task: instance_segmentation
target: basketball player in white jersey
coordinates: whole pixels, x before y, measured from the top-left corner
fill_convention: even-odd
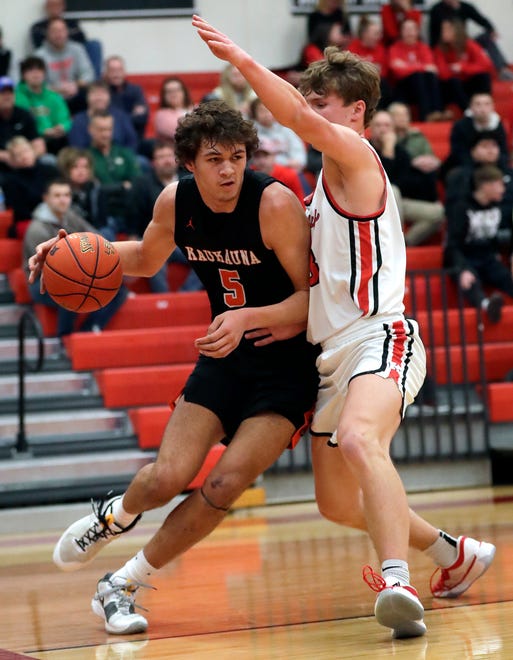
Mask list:
[[[403,485],[389,455],[389,447],[407,405],[413,401],[425,376],[425,353],[415,322],[404,317],[405,247],[398,210],[388,180],[377,155],[362,135],[379,101],[379,74],[373,65],[335,47],[325,50],[325,59],[310,66],[302,76],[298,90],[262,66],[228,38],[196,15],[192,23],[213,54],[237,67],[278,121],[323,153],[323,166],[314,192],[307,202],[307,213],[312,232],[310,299],[308,329],[310,341],[321,344],[322,352],[317,362],[321,381],[312,428],[312,456],[319,510],[326,518],[350,526],[368,530],[381,564],[381,576],[366,566],[363,579],[378,593],[374,610],[379,624],[392,629],[393,637],[416,637],[424,634],[423,607],[410,581],[407,561],[409,544],[427,553],[441,569],[441,577],[431,588],[436,597],[458,596],[490,566],[495,550],[493,545],[462,536],[455,538],[433,527],[409,509]]]

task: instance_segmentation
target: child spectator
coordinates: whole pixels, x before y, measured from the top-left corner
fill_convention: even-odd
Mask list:
[[[304,47],[301,56],[300,69],[304,70],[313,62],[324,59],[324,51],[327,46],[336,46],[342,50],[347,42],[347,40],[338,23],[319,23],[315,29],[311,39]]]
[[[46,69],[44,60],[36,56],[28,56],[20,65],[21,80],[16,87],[15,94],[15,104],[31,112],[36,122],[38,133],[45,140],[47,153],[56,154],[69,143],[67,135],[71,127],[71,119],[68,107],[62,96],[47,87],[45,83]]]
[[[304,189],[297,171],[292,168],[276,163],[275,159],[276,149],[272,141],[265,138],[259,141],[259,145],[253,155],[251,162],[252,169],[263,172],[276,179],[282,182],[294,192],[304,207]]]
[[[441,25],[441,35],[438,43],[434,50],[435,61],[438,68],[444,105],[455,103],[463,112],[468,106],[470,97],[476,93],[490,93],[493,68],[493,64],[483,48],[475,41],[469,38],[461,21],[455,20],[444,20]]]
[[[511,209],[505,213],[502,203],[505,192],[502,170],[490,165],[485,165],[476,170],[473,177],[474,181],[473,191],[465,198],[447,207],[447,240],[444,252],[444,265],[449,271],[450,275],[462,290],[464,296],[474,307],[484,309],[491,323],[500,322],[504,299],[497,291],[488,297],[485,292],[484,285],[498,289],[513,297],[513,283],[511,257]],[[503,263],[501,255],[507,249],[508,267]]]

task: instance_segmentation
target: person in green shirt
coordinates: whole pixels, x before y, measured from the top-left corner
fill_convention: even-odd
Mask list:
[[[92,159],[95,178],[101,183],[108,196],[108,208],[109,222],[116,234],[125,233],[128,204],[128,194],[132,186],[132,182],[140,173],[140,169],[136,154],[131,149],[112,143],[114,117],[107,111],[97,111],[92,114],[89,123],[89,131],[91,138],[91,145],[89,149]]]
[[[45,85],[46,69],[45,62],[39,57],[31,55],[24,59],[20,64],[21,80],[15,88],[15,104],[31,112],[36,122],[38,132],[44,139],[49,153],[56,154],[68,144],[67,134],[71,126],[71,119],[68,107],[64,100],[58,93],[51,90]]]

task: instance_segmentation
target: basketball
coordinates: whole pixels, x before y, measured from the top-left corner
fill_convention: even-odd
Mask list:
[[[119,256],[113,245],[101,235],[91,232],[71,233],[60,239],[48,253],[43,268],[43,277],[46,290],[53,300],[60,306],[70,311],[87,313],[95,311],[107,305],[115,296],[121,285],[123,276]]]

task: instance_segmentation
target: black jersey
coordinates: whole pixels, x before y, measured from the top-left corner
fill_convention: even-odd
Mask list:
[[[208,294],[213,318],[223,312],[243,307],[258,307],[278,303],[293,294],[294,288],[290,278],[273,251],[264,245],[260,231],[259,210],[262,193],[275,179],[248,169],[245,174],[238,202],[232,213],[216,213],[209,209],[203,201],[193,176],[186,177],[178,182],[175,206],[175,241],[187,258],[190,265],[199,276]],[[298,348],[305,346],[304,335],[265,347],[256,348],[244,338],[236,352],[257,352],[260,357],[281,352],[288,346],[292,347],[299,342]]]

